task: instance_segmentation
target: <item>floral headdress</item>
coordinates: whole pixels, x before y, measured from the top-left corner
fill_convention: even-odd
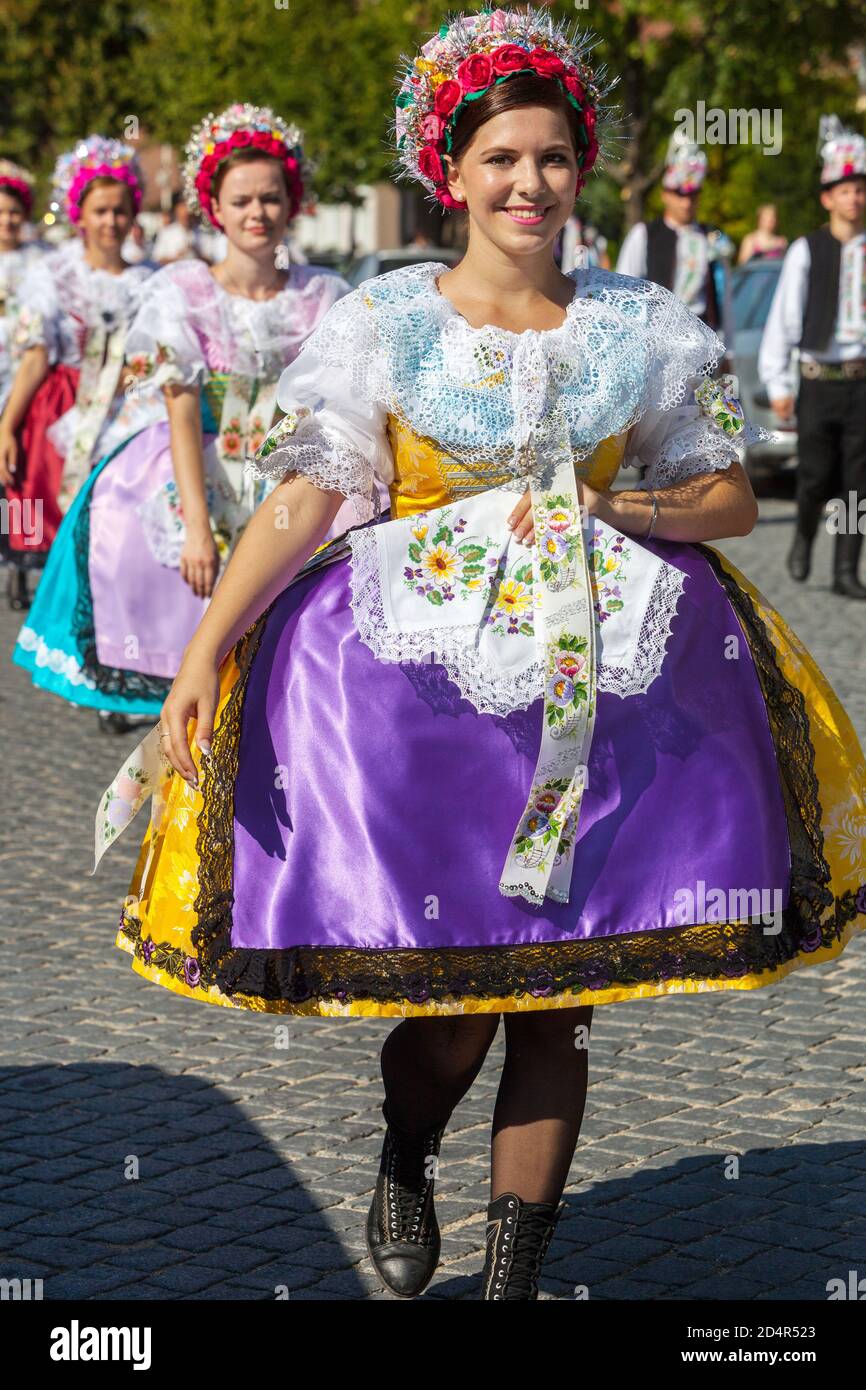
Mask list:
[[[93,134],[59,157],[56,163],[53,178],[52,208],[66,216],[71,223],[77,224],[81,215],[81,205],[89,184],[95,177],[109,177],[128,186],[132,195],[135,214],[141,206],[143,180],[136,153],[132,147],[115,139]]]
[[[600,152],[597,127],[606,122],[606,109],[599,103],[619,79],[607,81],[604,69],[592,69],[587,58],[596,41],[588,31],[581,33],[568,27],[556,27],[550,13],[530,8],[525,12],[499,10],[459,15],[444,24],[413,59],[403,57],[397,79],[399,86],[392,132],[400,175],[422,182],[438,202],[449,208],[466,207],[448,192],[442,155],[451,152],[453,125],[467,104],[517,73],[531,72],[556,82],[581,117],[582,149],[578,156],[579,170],[575,193],[579,192]]]
[[[213,207],[212,194],[214,179],[221,164],[237,150],[251,148],[279,160],[286,173],[290,199],[290,217],[297,216],[312,169],[303,152],[301,131],[296,126],[285,122],[268,107],[234,103],[218,116],[210,113],[195,127],[185,148],[184,181],[187,202],[193,212],[200,212],[215,226],[219,225]]]
[[[20,197],[24,205],[25,215],[29,217],[33,202],[33,189],[34,179],[28,171],[8,159],[0,159],[0,191],[7,189]]]
[[[706,154],[695,142],[688,140],[682,132],[675,131],[668,146],[662,184],[663,188],[683,194],[697,193],[701,188],[707,172],[708,162]]]
[[[866,175],[866,139],[861,135],[845,129],[837,115],[824,115],[820,118],[818,147],[822,163],[820,182],[822,189],[847,178]]]

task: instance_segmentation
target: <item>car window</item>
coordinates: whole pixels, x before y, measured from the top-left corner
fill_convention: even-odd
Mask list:
[[[748,271],[734,276],[732,287],[732,297],[735,328],[740,331],[763,327],[769,314],[770,307],[780,271],[780,265],[775,265]]]

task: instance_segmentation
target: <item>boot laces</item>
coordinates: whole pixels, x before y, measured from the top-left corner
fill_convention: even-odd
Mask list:
[[[511,1260],[504,1292],[501,1296],[504,1300],[522,1300],[537,1294],[537,1282],[542,1262],[553,1233],[553,1228],[551,1215],[531,1210],[523,1210],[520,1214],[513,1242]]]
[[[424,1210],[434,1178],[427,1178],[424,1171],[427,1160],[438,1152],[439,1131],[433,1131],[417,1134],[397,1133],[390,1127],[388,1160],[386,1172],[385,1197],[388,1238],[429,1244],[432,1234],[423,1221]]]

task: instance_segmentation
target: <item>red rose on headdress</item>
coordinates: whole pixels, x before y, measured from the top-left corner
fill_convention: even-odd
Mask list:
[[[586,95],[583,85],[577,76],[573,74],[568,74],[563,79],[565,88],[578,102],[583,103]]]
[[[597,115],[596,108],[592,106],[587,106],[583,113],[585,126],[590,137],[593,139],[595,134]]]
[[[266,151],[270,151],[271,142],[271,137],[268,132],[262,131],[255,131],[252,135],[252,143],[255,147]]]
[[[287,171],[293,172],[298,170],[299,166],[297,158],[291,155],[286,155],[284,161],[284,166]]]
[[[541,47],[537,47],[528,54],[529,63],[540,75],[552,77],[562,74],[566,71],[564,62],[554,53]]]
[[[459,82],[452,80],[446,80],[436,88],[434,103],[434,111],[442,117],[447,117],[454,109],[462,98],[463,92]]]
[[[246,130],[241,129],[235,131],[231,138],[231,148],[246,147],[253,143],[252,133]]]
[[[528,51],[515,44],[504,44],[490,55],[495,73],[502,74],[513,72],[531,66]]]
[[[444,178],[444,172],[439,155],[433,147],[428,145],[421,149],[418,156],[418,166],[421,173],[435,183],[441,183]]]
[[[466,204],[456,199],[444,188],[440,188],[436,190],[436,195],[439,201],[447,208],[461,210],[465,209]]]
[[[461,85],[464,92],[468,92],[482,90],[490,85],[494,75],[491,57],[487,54],[479,53],[466,58],[458,67],[456,76]]]
[[[421,120],[420,129],[422,137],[427,142],[434,143],[441,139],[444,132],[445,123],[441,116],[434,113],[430,113]]]
[[[585,171],[590,169],[594,164],[599,151],[599,146],[597,141],[593,135],[585,155],[582,166]]]

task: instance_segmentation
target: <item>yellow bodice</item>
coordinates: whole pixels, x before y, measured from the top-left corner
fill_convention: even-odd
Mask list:
[[[387,420],[387,433],[394,459],[395,477],[389,489],[392,516],[397,518],[440,507],[457,497],[477,493],[506,482],[510,476],[493,463],[477,462],[470,465],[447,454],[435,440],[417,433],[401,419],[389,413]],[[589,458],[574,461],[577,477],[598,491],[609,488],[621,467],[628,432],[624,431],[601,441]]]

